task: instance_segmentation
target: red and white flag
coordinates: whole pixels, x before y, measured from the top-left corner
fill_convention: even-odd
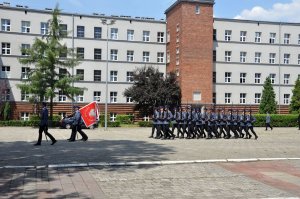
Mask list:
[[[96,123],[99,118],[99,114],[98,109],[97,102],[94,101],[85,106],[81,108],[80,107],[80,111],[81,115],[86,127],[89,127]]]

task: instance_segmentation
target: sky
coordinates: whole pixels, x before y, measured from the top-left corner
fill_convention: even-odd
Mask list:
[[[11,6],[20,5],[28,6],[35,9],[54,8],[58,2],[60,8],[65,12],[78,13],[83,14],[102,13],[108,15],[123,15],[135,17],[135,16],[144,17],[152,17],[158,19],[165,18],[164,11],[177,0],[4,0],[5,2],[9,2]],[[214,12],[214,16],[220,18],[236,18],[241,19],[264,20],[270,21],[293,22],[300,22],[300,0],[215,0]]]

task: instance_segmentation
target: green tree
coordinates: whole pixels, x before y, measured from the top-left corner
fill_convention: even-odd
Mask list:
[[[129,88],[124,91],[124,96],[129,97],[136,103],[135,108],[143,116],[152,114],[153,108],[162,105],[176,106],[180,104],[181,98],[181,93],[180,88],[177,81],[176,75],[173,73],[168,74],[165,78],[159,71],[153,67],[144,67],[137,69],[134,73],[133,78],[134,84]]]
[[[277,104],[275,100],[275,93],[273,87],[271,83],[271,81],[270,77],[267,77],[264,83],[264,87],[263,88],[261,102],[259,108],[259,112],[260,114],[264,114],[268,112],[268,113],[272,114],[276,114],[276,110]]]
[[[3,120],[9,120],[11,115],[11,107],[9,102],[5,102],[4,106],[3,115]]]
[[[300,114],[300,78],[298,78],[295,83],[295,86],[292,92],[293,92],[293,95],[291,101],[290,108],[289,106],[290,112],[299,112]]]
[[[27,49],[23,49],[21,50],[29,56],[19,59],[19,62],[24,65],[34,65],[34,69],[30,71],[28,78],[18,85],[22,92],[26,92],[32,95],[32,98],[37,98],[37,102],[41,102],[48,98],[50,102],[50,119],[52,119],[53,113],[53,100],[60,91],[73,100],[74,96],[82,92],[82,88],[75,87],[71,86],[74,81],[78,80],[78,77],[73,77],[67,74],[59,74],[59,69],[68,69],[73,68],[78,64],[78,60],[74,58],[74,49],[67,49],[66,44],[61,44],[61,40],[66,35],[60,30],[59,10],[57,6],[53,11],[52,18],[48,22],[49,28],[48,33],[41,38],[36,38],[31,48]],[[72,58],[61,58],[61,55],[68,55]]]

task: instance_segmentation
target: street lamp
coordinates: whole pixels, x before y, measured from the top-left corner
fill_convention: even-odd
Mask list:
[[[106,45],[107,43],[106,48],[107,52],[106,53],[106,79],[105,86],[106,84],[105,101],[105,131],[107,131],[107,123],[108,117],[107,119],[108,109],[108,67],[109,59],[108,61],[109,56],[108,55],[109,51],[108,46],[109,36],[109,32],[108,28],[109,26],[114,24],[115,22],[115,20],[114,19],[110,20],[105,19],[101,19],[102,24],[105,25],[106,25],[107,32],[106,39]]]

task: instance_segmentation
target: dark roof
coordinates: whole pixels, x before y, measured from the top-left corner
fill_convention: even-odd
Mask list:
[[[166,14],[179,4],[183,2],[191,3],[206,4],[212,4],[212,5],[216,2],[213,0],[178,0],[170,6],[165,12],[165,14]]]

